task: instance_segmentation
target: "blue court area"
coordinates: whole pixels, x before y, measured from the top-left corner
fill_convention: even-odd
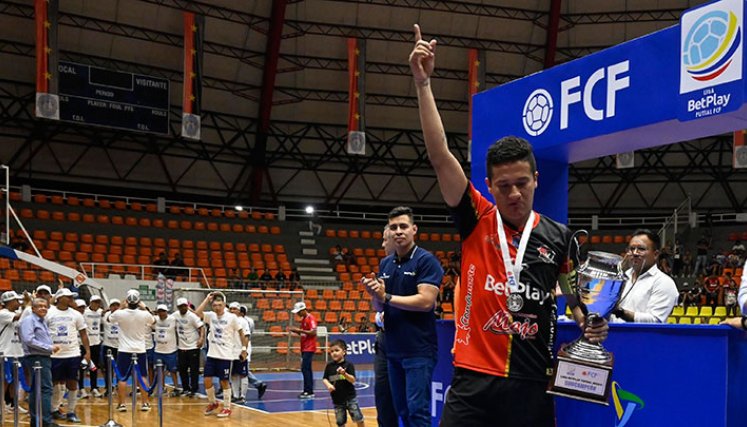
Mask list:
[[[270,373],[256,375],[261,380],[267,383],[268,388],[261,401],[257,399],[257,390],[251,387],[246,398],[246,402],[242,405],[253,409],[270,413],[310,411],[332,409],[333,405],[329,393],[321,381],[322,372],[314,372],[314,388],[315,398],[302,400],[297,397],[302,390],[303,381],[300,371],[291,373]],[[356,387],[360,408],[374,407],[374,371],[358,371],[356,375]]]

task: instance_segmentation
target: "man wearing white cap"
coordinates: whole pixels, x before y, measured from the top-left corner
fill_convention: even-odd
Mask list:
[[[116,361],[120,373],[130,372],[130,375],[137,375],[135,368],[132,364],[133,354],[136,358],[141,377],[147,374],[146,350],[145,343],[146,335],[154,323],[154,319],[140,299],[140,293],[136,290],[132,289],[127,292],[126,302],[128,308],[117,310],[109,316],[109,321],[119,324],[119,346]],[[118,381],[118,412],[125,412],[127,407],[124,402],[127,392],[127,381]],[[141,388],[141,411],[147,411],[151,409],[147,391]]]
[[[303,392],[297,396],[301,399],[314,399],[312,363],[313,356],[317,349],[316,333],[317,327],[317,323],[315,319],[308,311],[304,302],[297,302],[291,312],[296,314],[301,318],[300,327],[288,327],[288,331],[296,334],[301,337],[301,352],[302,358],[301,369],[303,377]]]
[[[156,309],[157,313],[154,326],[155,332],[155,351],[154,356],[156,361],[161,360],[164,366],[164,372],[168,372],[171,374],[174,390],[172,397],[179,396],[177,374],[177,335],[176,320],[173,315],[169,315],[167,305],[163,304],[159,304]],[[163,376],[161,379],[163,385]]]
[[[102,358],[105,358],[110,351],[115,360],[118,353],[119,341],[119,325],[115,322],[111,322],[110,316],[119,309],[121,304],[120,300],[114,298],[109,300],[109,309],[102,316],[101,329],[103,333],[102,340],[102,348],[101,352]],[[99,365],[104,369],[105,377],[105,384],[106,388],[104,396],[107,396],[110,386],[110,376],[108,372],[106,372],[107,363],[103,363]]]
[[[17,387],[13,386],[12,377],[12,364],[23,357],[23,349],[18,332],[18,323],[21,317],[22,312],[19,308],[23,300],[22,296],[11,290],[3,293],[1,299],[4,308],[0,310],[0,347],[6,359],[3,364],[3,373],[6,377],[6,391],[8,395],[12,396]],[[22,392],[18,399],[19,402],[23,401],[23,388],[17,388]],[[19,371],[20,376],[23,371]]]
[[[242,326],[235,315],[225,311],[225,301],[214,293],[209,293],[194,314],[203,318],[204,322],[211,326],[208,338],[209,346],[206,362],[204,368],[204,382],[209,404],[205,411],[205,415],[210,415],[216,412],[219,406],[216,400],[216,393],[213,384],[213,377],[218,377],[223,391],[223,408],[218,414],[219,419],[231,416],[231,390],[229,383],[231,364],[234,357],[234,342],[236,332],[240,336],[242,347],[240,355],[240,360],[245,360],[247,355],[247,347],[248,341],[243,332]],[[209,302],[212,306],[213,312],[203,312]]]
[[[53,343],[60,346],[60,350],[52,355],[52,379],[55,386],[53,391],[52,408],[52,417],[56,419],[64,419],[72,423],[81,423],[75,412],[77,401],[77,385],[78,372],[81,362],[81,348],[78,341],[79,336],[83,346],[85,359],[90,365],[90,351],[86,323],[82,314],[75,310],[74,298],[78,295],[65,288],[61,288],[55,294],[56,305],[50,308],[45,318]],[[67,414],[60,413],[58,404],[62,399],[62,387],[63,383],[68,391],[67,398],[68,407]]]
[[[88,367],[88,363],[84,360],[82,360],[78,372],[78,392],[77,390],[78,399],[83,399],[88,398],[88,394],[85,389],[84,381],[86,372]],[[85,321],[85,316],[86,304],[85,300],[81,299],[75,299],[74,304],[74,309],[83,315]],[[82,342],[79,334],[78,340],[79,348],[80,346],[83,353]],[[89,333],[89,349],[90,347],[90,335],[87,322],[86,323],[86,332]]]
[[[97,295],[93,295],[90,299],[89,305],[84,312],[84,317],[86,321],[91,353],[91,360],[92,364],[89,370],[91,394],[95,397],[101,397],[102,395],[99,391],[97,382],[98,376],[98,372],[95,367],[101,366],[101,350],[102,336],[101,332],[102,312],[101,305],[102,301],[101,297]]]
[[[52,301],[52,293],[51,288],[47,285],[42,284],[38,286],[35,290],[34,295],[35,298],[41,298],[46,300],[49,307],[53,306]],[[22,320],[29,315],[32,314],[32,309],[31,305],[27,305],[29,306],[25,307],[21,316],[21,320]]]
[[[185,298],[178,298],[176,302],[178,311],[172,313],[177,325],[178,348],[177,355],[177,360],[178,370],[181,378],[182,392],[189,397],[193,397],[198,390],[199,384],[200,348],[202,348],[205,338],[205,327],[203,321],[193,312],[189,310],[189,301]]]

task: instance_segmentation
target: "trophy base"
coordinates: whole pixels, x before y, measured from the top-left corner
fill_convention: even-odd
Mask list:
[[[569,357],[562,348],[559,353],[552,379],[548,387],[548,393],[607,406],[612,378],[612,372],[613,358],[611,353],[607,353],[610,357],[607,363],[598,363],[581,360],[577,357]]]
[[[110,420],[100,426],[101,427],[123,427],[122,425],[113,420]]]

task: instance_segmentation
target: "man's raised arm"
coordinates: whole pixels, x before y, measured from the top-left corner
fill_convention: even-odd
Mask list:
[[[433,72],[435,63],[435,51],[437,43],[435,39],[428,42],[422,39],[419,25],[414,24],[415,46],[409,57],[409,61],[413,76],[418,98],[420,119],[425,143],[430,161],[436,173],[442,195],[447,205],[453,207],[458,205],[467,186],[467,179],[461,166],[455,156],[449,151],[448,144],[442,122],[431,87],[430,78]]]

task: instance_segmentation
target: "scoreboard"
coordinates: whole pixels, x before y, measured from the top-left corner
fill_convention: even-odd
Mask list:
[[[169,134],[169,80],[161,78],[100,68],[82,64],[60,61],[58,65],[60,113],[61,120],[129,130],[162,134]]]

